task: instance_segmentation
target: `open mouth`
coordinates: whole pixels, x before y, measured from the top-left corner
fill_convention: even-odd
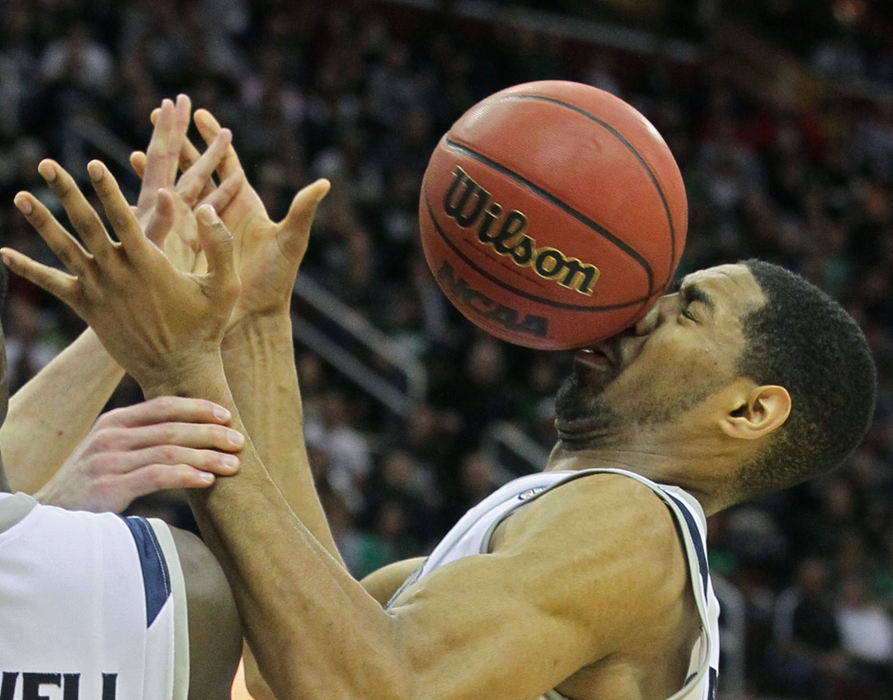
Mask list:
[[[595,346],[578,350],[574,357],[575,363],[586,368],[602,371],[610,370],[615,371],[619,368],[620,360],[620,356],[619,349],[613,344],[609,342],[604,342]]]

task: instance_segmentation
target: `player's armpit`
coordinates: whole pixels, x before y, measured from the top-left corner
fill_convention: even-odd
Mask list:
[[[367,592],[383,606],[387,604],[400,587],[418,568],[425,561],[425,557],[418,557],[391,563],[367,575],[360,582]]]
[[[611,655],[622,655],[660,642],[652,637],[681,627],[670,619],[683,616],[688,581],[684,560],[671,516],[661,501],[643,486],[624,477],[602,476],[581,478],[542,497],[508,519],[497,534],[497,548],[490,554],[467,557],[441,568],[405,590],[390,610],[408,666],[412,669],[414,696],[432,699],[535,697],[553,688],[579,670]]]

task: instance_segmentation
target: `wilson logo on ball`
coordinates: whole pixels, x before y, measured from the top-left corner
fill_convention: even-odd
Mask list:
[[[499,255],[510,256],[514,263],[522,267],[531,267],[539,277],[557,282],[561,286],[587,296],[592,296],[594,286],[601,274],[595,265],[584,263],[576,258],[566,256],[558,249],[549,247],[537,248],[535,239],[526,233],[528,219],[524,213],[516,209],[503,215],[503,206],[491,200],[491,194],[474,180],[460,166],[455,167],[453,180],[443,200],[444,213],[464,229],[477,226],[477,240],[482,244],[490,247]]]

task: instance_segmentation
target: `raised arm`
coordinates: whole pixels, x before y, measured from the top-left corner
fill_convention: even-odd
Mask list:
[[[243,176],[240,188],[227,207],[221,209],[221,217],[234,236],[237,269],[241,284],[241,292],[226,330],[221,349],[227,381],[242,419],[271,478],[292,510],[324,548],[340,562],[340,557],[315,488],[303,438],[303,411],[295,362],[290,310],[294,280],[306,248],[313,216],[319,202],[328,191],[329,183],[320,180],[301,190],[294,199],[285,218],[276,224],[271,220],[260,198]],[[254,697],[268,699],[273,693],[262,678],[251,650],[245,648],[245,680]],[[222,128],[209,112],[199,109],[194,118],[207,145],[215,142]],[[217,169],[221,180],[226,181],[243,172],[237,155],[231,144]],[[198,156],[187,139],[184,143],[186,165]]]
[[[295,362],[290,312],[292,291],[297,273],[307,247],[310,229],[317,206],[329,189],[328,181],[319,180],[297,193],[285,218],[276,224],[271,220],[260,198],[244,177],[240,189],[220,216],[233,235],[241,290],[223,340],[222,353],[227,380],[240,414],[271,477],[294,512],[325,549],[336,559],[340,558],[314,485],[303,437],[303,413]],[[222,128],[207,110],[198,110],[195,115],[196,124],[207,143],[214,143]],[[242,171],[237,155],[231,144],[217,169],[222,180]]]
[[[118,508],[122,497],[127,502],[146,492],[144,488],[126,495],[127,482],[114,485],[115,497],[106,504],[98,496],[105,486],[95,480],[79,482],[77,493],[93,492],[88,501],[79,504],[55,488],[61,484],[73,485],[72,475],[80,469],[79,479],[92,479],[89,465],[74,466],[69,459],[86,436],[124,374],[124,370],[106,351],[92,329],[88,328],[11,398],[8,417],[0,428],[4,462],[12,489],[33,493],[46,486],[64,463],[69,473],[43,494],[48,501],[69,506],[103,510]],[[166,236],[173,220],[172,201],[169,197],[161,201],[169,206],[157,207],[159,188],[174,188],[180,149],[188,127],[191,109],[189,99],[181,94],[175,103],[166,99],[159,112],[142,169],[143,183],[135,211],[152,241],[182,261],[187,251],[177,236]],[[228,143],[228,134],[218,134],[209,143],[209,148],[179,180],[176,188],[181,199],[189,205],[197,204]],[[215,189],[212,205],[223,207],[240,183],[234,178]],[[171,439],[151,443],[155,448],[172,450],[191,445]],[[158,482],[159,486],[196,486],[200,484],[188,473],[189,478],[173,484],[170,476]],[[100,450],[111,452],[129,450],[130,440],[118,443],[99,445]],[[179,415],[168,407],[165,420],[176,424],[192,420],[188,415]],[[35,440],[34,435],[53,436],[51,440]],[[143,419],[143,423],[156,422],[154,414]],[[121,471],[110,471],[99,476],[111,476]]]
[[[241,292],[229,321],[222,345],[222,353],[227,379],[242,418],[271,477],[296,515],[335,558],[340,559],[313,482],[302,431],[303,415],[298,378],[295,366],[290,314],[291,296],[295,278],[306,249],[315,209],[330,187],[327,181],[319,180],[300,191],[295,197],[285,218],[277,223],[271,220],[261,199],[244,176],[236,151],[230,143],[216,170],[222,182],[238,182],[238,189],[227,196],[227,206],[218,209],[221,219],[233,235],[236,267],[241,283]],[[215,144],[223,130],[211,113],[201,109],[195,112],[195,122],[206,144]],[[188,139],[184,139],[180,158],[181,168],[191,168],[201,154]],[[138,173],[142,172],[146,155],[136,151],[130,159]],[[151,117],[156,124],[162,114],[157,109]]]
[[[252,646],[271,685],[280,697],[421,698],[534,698],[585,665],[637,647],[655,628],[675,629],[666,600],[678,600],[687,581],[674,526],[666,509],[649,491],[622,478],[600,480],[600,490],[576,488],[563,500],[551,493],[540,500],[536,521],[506,533],[498,552],[457,561],[408,588],[392,611],[386,613],[294,514],[269,477],[249,439],[243,450],[241,473],[189,496],[203,533],[227,575]],[[6,249],[0,251],[8,265],[68,303],[94,327],[114,356],[127,367],[149,396],[173,394],[209,399],[233,411],[233,427],[244,428],[225,377],[219,344],[239,289],[232,262],[232,240],[221,223],[206,221],[199,235],[208,258],[208,274],[201,276],[178,274],[158,252],[148,248],[107,171],[95,162],[89,166],[94,185],[121,243],[112,243],[96,217],[72,216],[89,252],[83,250],[30,195],[19,194],[15,201],[73,274],[67,276]],[[83,212],[90,205],[75,189],[61,192],[66,209]]]
[[[125,373],[107,353],[93,331],[87,328],[81,335],[11,397],[7,419],[0,428],[0,442],[3,448],[3,459],[12,490],[34,493],[51,478],[83,439]],[[36,440],[34,436],[52,436],[52,439]]]

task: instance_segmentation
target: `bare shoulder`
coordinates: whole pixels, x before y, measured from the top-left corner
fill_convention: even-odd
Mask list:
[[[170,527],[184,575],[187,601],[190,662],[190,698],[228,699],[242,649],[241,628],[233,595],[222,569],[214,556],[202,541],[192,533]]]
[[[596,475],[579,478],[526,503],[497,527],[488,552],[465,557],[442,566],[407,587],[390,610],[407,654],[407,662],[425,697],[476,697],[503,698],[534,697],[571,679],[586,691],[573,687],[570,697],[635,697],[628,690],[641,686],[637,679],[646,678],[648,688],[680,687],[693,640],[690,609],[686,608],[687,571],[673,520],[660,498],[641,484],[625,477]],[[626,680],[621,688],[614,680],[619,676]]]
[[[586,540],[597,534],[610,535],[618,545],[630,542],[635,542],[639,551],[651,550],[662,551],[669,545],[678,541],[673,517],[662,499],[651,489],[637,480],[617,474],[594,474],[577,478],[546,493],[506,521],[506,537],[534,540],[540,538],[577,541]]]
[[[506,520],[494,538],[494,551],[526,551],[532,560],[543,561],[543,576],[573,582],[578,594],[564,599],[576,606],[571,612],[578,615],[604,614],[604,605],[593,606],[590,594],[628,609],[633,600],[632,614],[619,619],[617,643],[622,646],[622,638],[641,640],[642,629],[657,630],[656,621],[682,620],[688,589],[688,570],[674,518],[663,500],[648,487],[634,479],[615,474],[595,474],[575,479],[545,494]]]

